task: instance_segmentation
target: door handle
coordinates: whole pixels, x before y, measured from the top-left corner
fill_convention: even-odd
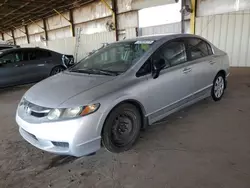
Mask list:
[[[216,63],[217,62],[211,61],[208,62],[212,65]]]
[[[15,65],[15,67],[20,67],[25,65],[23,64],[19,64]]]
[[[184,74],[186,74],[192,71],[192,69],[190,68],[184,68],[183,71]]]

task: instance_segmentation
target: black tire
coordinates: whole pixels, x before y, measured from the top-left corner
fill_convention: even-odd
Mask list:
[[[218,74],[217,74],[214,80],[212,89],[211,94],[212,97],[214,101],[220,101],[222,98],[223,97],[226,86],[225,78],[224,74],[220,73]],[[219,92],[220,93],[216,93],[218,92],[218,87],[220,87],[221,88]],[[218,85],[219,82],[222,85]]]
[[[108,116],[104,124],[103,130],[102,133],[102,143],[107,150],[114,153],[118,153],[126,151],[132,148],[139,136],[142,123],[141,116],[139,110],[133,105],[128,103],[124,103],[114,108]]]
[[[57,74],[65,70],[66,69],[62,66],[57,66],[53,68],[50,74],[50,76],[56,75]]]

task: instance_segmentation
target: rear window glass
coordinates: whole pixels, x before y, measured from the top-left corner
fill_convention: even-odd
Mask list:
[[[187,39],[188,41],[187,50],[189,54],[191,60],[193,60],[208,56],[212,54],[212,50],[210,46],[209,44],[208,46],[208,43],[200,39],[196,38],[190,38],[192,39]]]
[[[44,50],[29,50],[31,51],[26,51],[24,55],[24,59],[27,60],[37,60],[50,57],[51,55],[52,54],[48,51]]]

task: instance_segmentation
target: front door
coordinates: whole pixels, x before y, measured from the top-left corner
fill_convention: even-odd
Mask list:
[[[193,81],[192,68],[187,62],[187,58],[184,41],[178,39],[166,43],[155,52],[151,58],[151,62],[158,61],[161,59],[164,59],[166,64],[164,69],[160,73],[159,78],[154,79],[149,75],[148,82],[149,91],[147,95],[147,101],[143,104],[147,104],[149,123],[152,123],[161,119],[167,115],[167,114],[188,102],[189,98],[193,91],[191,86]]]
[[[13,85],[23,84],[25,81],[28,75],[26,73],[26,69],[24,65],[22,53],[20,50],[15,50],[15,51],[5,54],[0,57],[0,87],[12,86]]]

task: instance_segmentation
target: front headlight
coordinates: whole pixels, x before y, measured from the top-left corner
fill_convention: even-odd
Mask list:
[[[51,120],[68,119],[78,117],[87,115],[92,113],[96,111],[97,111],[100,106],[100,104],[94,104],[92,105],[85,106],[81,107],[77,107],[64,109],[52,109],[49,113],[47,117],[50,121]]]
[[[60,109],[53,109],[49,112],[48,117],[48,119],[51,120],[55,120],[59,119],[62,113],[62,110]]]

